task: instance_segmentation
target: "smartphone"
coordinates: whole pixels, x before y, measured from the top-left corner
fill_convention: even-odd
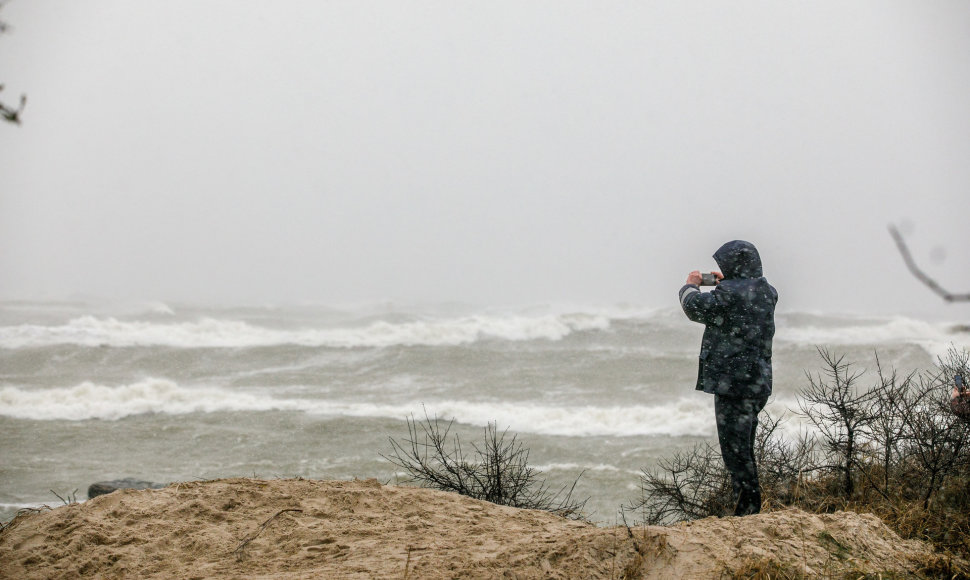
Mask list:
[[[702,273],[701,276],[702,280],[700,286],[715,286],[718,282],[717,277],[712,273]]]

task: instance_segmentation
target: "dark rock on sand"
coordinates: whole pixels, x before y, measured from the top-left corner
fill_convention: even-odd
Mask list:
[[[125,479],[98,482],[91,484],[88,489],[88,498],[90,499],[100,495],[108,494],[119,489],[157,489],[165,487],[167,484],[137,480],[133,478],[123,478]]]

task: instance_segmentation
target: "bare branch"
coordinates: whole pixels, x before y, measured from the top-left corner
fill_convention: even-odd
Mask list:
[[[9,29],[9,25],[6,21],[0,20],[0,34],[5,33]],[[6,0],[2,1],[0,1],[0,9],[1,9],[7,4]]]
[[[302,513],[303,510],[291,508],[281,510],[265,521],[255,533],[247,537],[233,552],[236,556],[241,556],[241,551],[263,531],[271,522],[284,513],[291,512]]]
[[[13,108],[0,102],[0,116],[6,121],[20,125],[20,116],[26,104],[26,95],[21,94],[19,105],[17,108]],[[0,34],[7,32],[10,26],[4,21],[0,19]],[[5,1],[0,1],[0,9],[2,9],[6,3]],[[3,85],[0,83],[0,91],[3,91]]]
[[[1,102],[0,103],[0,116],[6,121],[11,122],[16,124],[20,124],[20,116],[26,104],[26,95],[21,95],[19,106],[15,109],[8,106]],[[0,85],[0,91],[3,91],[3,85]]]
[[[899,251],[903,258],[907,267],[913,275],[946,301],[950,302],[965,301],[970,301],[970,293],[958,294],[954,294],[947,291],[934,280],[917,267],[905,243],[901,234],[895,226],[889,225],[889,231],[895,242]]]

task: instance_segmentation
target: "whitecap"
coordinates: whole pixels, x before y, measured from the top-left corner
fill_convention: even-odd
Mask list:
[[[516,432],[563,436],[607,436],[686,435],[709,436],[713,434],[713,422],[709,405],[704,398],[694,397],[657,405],[596,406],[586,405],[561,406],[531,402],[446,400],[378,403],[293,397],[273,397],[263,390],[242,391],[210,386],[182,386],[168,379],[150,378],[138,382],[114,386],[85,382],[75,386],[40,389],[10,386],[0,389],[0,415],[29,420],[116,420],[131,416],[151,413],[180,414],[248,411],[291,411],[331,417],[406,419],[425,420],[425,408],[431,415],[465,424],[484,426],[490,424]]]
[[[461,345],[483,340],[527,341],[544,339],[558,341],[575,332],[607,329],[610,324],[609,318],[599,315],[575,313],[534,317],[507,315],[480,315],[449,319],[435,319],[394,322],[379,320],[365,326],[285,330],[262,327],[237,320],[224,320],[205,318],[193,322],[165,323],[82,316],[61,325],[50,326],[33,324],[0,327],[0,347],[9,348],[39,347],[62,344],[123,347],[138,346],[165,346],[183,348],[259,347],[289,344],[302,346],[347,348],[427,345],[432,346]]]
[[[297,410],[299,401],[277,401],[269,397],[211,387],[183,387],[167,379],[150,378],[132,384],[111,386],[85,382],[75,386],[41,389],[6,387],[0,389],[0,415],[22,419],[43,420],[87,420],[91,419],[116,420],[129,416],[150,413],[184,414],[198,412],[235,411]]]

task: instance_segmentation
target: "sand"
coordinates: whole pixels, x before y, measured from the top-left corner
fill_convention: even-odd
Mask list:
[[[421,578],[718,578],[748,567],[775,563],[809,576],[839,576],[845,572],[913,574],[935,557],[929,545],[901,539],[873,515],[842,512],[820,516],[793,509],[739,518],[712,518],[666,527],[652,526],[629,529],[623,526],[605,527],[563,519],[545,512],[510,508],[433,490],[381,484],[375,480],[346,481],[229,479],[175,484],[159,490],[122,490],[81,503],[19,515],[0,532],[0,578],[154,578],[177,579],[226,578]]]

